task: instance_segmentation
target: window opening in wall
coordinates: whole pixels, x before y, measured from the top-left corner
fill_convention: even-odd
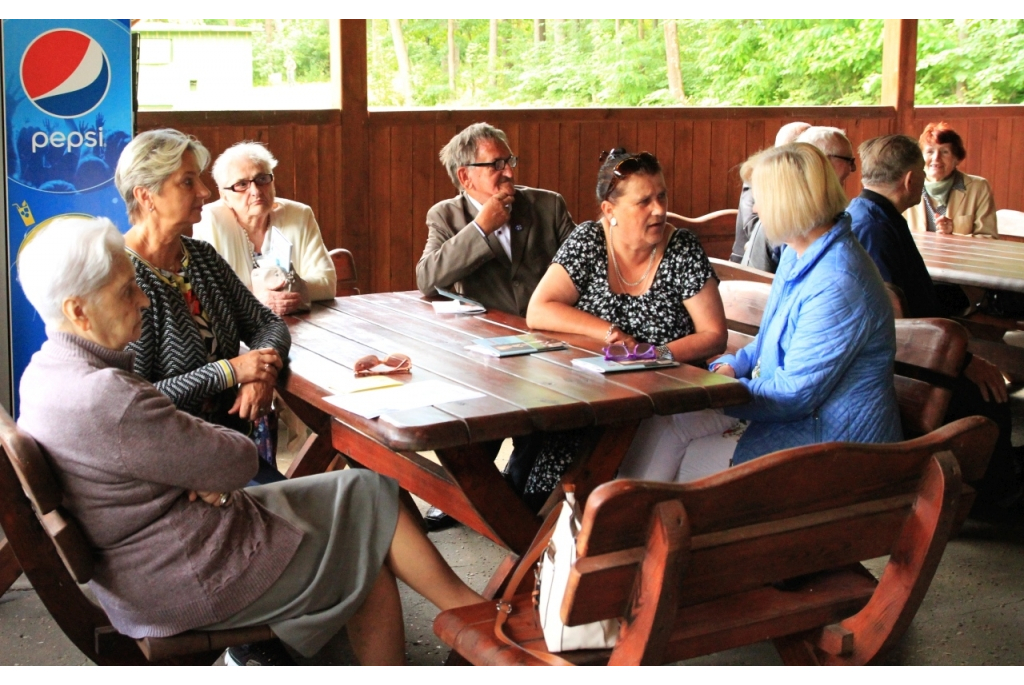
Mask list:
[[[140,110],[199,110],[336,109],[340,107],[339,24],[337,20],[277,19],[237,19],[233,20],[146,20],[136,23],[131,30],[140,36],[138,98]]]
[[[526,106],[550,107],[585,106],[617,107],[636,106],[878,105],[881,100],[882,20],[612,20],[541,19],[535,20],[367,19],[369,106],[380,108],[411,107],[468,108]]]

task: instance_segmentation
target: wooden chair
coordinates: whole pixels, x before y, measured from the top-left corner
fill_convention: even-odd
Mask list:
[[[698,217],[692,218],[669,212],[667,214],[669,220],[673,225],[690,229],[697,235],[707,255],[711,257],[726,259],[730,256],[735,239],[736,209],[725,209],[708,213]]]
[[[61,507],[62,495],[57,478],[34,440],[19,429],[6,413],[0,408],[0,438],[6,457],[0,459],[0,522],[14,555],[45,606],[60,628],[82,653],[99,665],[187,664],[192,665],[211,665],[228,646],[271,639],[273,634],[268,626],[220,631],[191,631],[167,638],[132,639],[117,632],[103,610],[87,596],[78,585],[89,581],[93,572],[93,553],[76,523]]]
[[[618,643],[612,651],[565,652],[557,656],[574,662],[637,665],[670,663],[771,638],[786,664],[873,664],[904,634],[925,595],[950,534],[961,486],[960,473],[951,447],[961,443],[994,444],[996,425],[981,417],[969,417],[916,440],[890,445],[822,444],[781,451],[693,483],[669,484],[622,480],[604,484],[590,494],[577,540],[578,556],[560,612],[567,626],[616,617],[622,620]],[[434,622],[435,633],[473,665],[539,665],[550,663],[527,581],[503,597],[511,610],[503,627],[506,643],[495,632],[496,607],[493,601],[441,613]],[[891,554],[878,582],[858,562]],[[533,547],[546,545],[545,536],[539,535]],[[513,582],[525,576],[519,568]]]
[[[354,257],[348,249],[337,248],[329,251],[329,255],[334,265],[337,277],[336,296],[340,297],[361,294],[357,284],[358,279]]]

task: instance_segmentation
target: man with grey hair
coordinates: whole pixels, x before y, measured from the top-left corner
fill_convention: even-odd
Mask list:
[[[852,145],[842,129],[825,126],[809,126],[802,131],[794,142],[807,143],[813,145],[823,152],[831,163],[842,186],[852,172],[856,170],[856,161]],[[754,226],[748,242],[742,263],[766,271],[774,272],[777,268],[781,253],[780,247],[773,247],[769,242],[758,220]],[[790,129],[790,133],[799,129]]]
[[[739,203],[736,226],[736,237],[730,258],[734,263],[740,263],[764,270],[773,272],[778,263],[778,257],[776,254],[773,261],[770,256],[760,256],[752,264],[749,258],[743,259],[749,255],[747,248],[752,236],[758,231],[760,224],[757,214],[753,212],[754,199],[749,183],[744,180]],[[774,146],[780,146],[793,142],[805,131],[812,127],[807,122],[792,122],[781,127],[777,133]]]
[[[902,212],[919,203],[925,179],[924,160],[917,141],[905,135],[888,135],[867,140],[859,147],[863,192],[849,204],[848,211],[852,219],[852,230],[875,263],[884,281],[898,286],[904,292],[907,308],[905,316],[916,318],[945,316],[934,286]],[[1022,493],[1020,476],[1016,472],[1014,452],[1010,440],[1011,422],[1005,381],[996,366],[968,352],[961,373],[953,382],[953,395],[945,418],[946,422],[973,415],[982,415],[995,420],[1000,432],[986,474],[975,486],[979,492],[979,504],[1003,510],[1009,507],[1019,507]]]
[[[856,170],[856,161],[852,144],[842,129],[828,126],[813,126],[805,130],[797,139],[796,142],[804,142],[813,145],[823,152],[831,163],[842,185],[852,172]]]
[[[514,174],[518,159],[511,153],[505,133],[485,123],[476,123],[456,134],[440,152],[440,158],[459,193],[457,197],[437,203],[427,213],[428,236],[424,251],[416,268],[418,288],[426,295],[435,294],[437,288],[451,289],[492,309],[523,316],[535,288],[558,249],[575,227],[563,198],[558,193],[515,185]]]
[[[450,289],[487,307],[524,317],[531,296],[558,249],[576,227],[563,199],[555,192],[514,185],[514,172],[517,162],[502,131],[486,123],[476,123],[459,132],[442,148],[439,157],[460,195],[436,204],[427,213],[428,236],[423,254],[416,268],[418,289],[426,295],[435,294],[437,288]],[[522,495],[537,452],[538,440],[529,435],[517,439],[505,470],[505,478],[518,495]],[[438,530],[453,524],[454,520],[435,506],[426,513],[427,529]],[[488,448],[496,455],[502,443],[497,441]],[[544,502],[526,502],[536,510]]]

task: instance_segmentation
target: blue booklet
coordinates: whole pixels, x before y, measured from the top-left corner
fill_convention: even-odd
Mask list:
[[[524,334],[515,336],[504,336],[477,340],[475,344],[465,347],[468,350],[496,357],[507,357],[556,350],[566,349],[567,345],[562,341],[535,334]]]
[[[645,359],[618,361],[607,360],[602,356],[595,357],[577,358],[572,360],[573,366],[587,371],[605,374],[675,367],[680,366],[679,362],[666,359]]]

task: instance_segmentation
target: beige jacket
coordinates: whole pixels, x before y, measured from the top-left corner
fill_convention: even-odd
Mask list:
[[[965,190],[960,190],[955,187],[950,191],[947,214],[953,221],[955,235],[973,235],[977,237],[997,237],[997,228],[996,211],[990,185],[986,179],[959,172],[963,178]],[[903,213],[912,231],[927,231],[925,200],[922,196],[922,202]]]
[[[293,267],[300,278],[307,284],[311,301],[334,299],[336,289],[336,272],[311,208],[305,204],[277,197],[271,212],[271,226],[278,228],[293,247],[292,257]],[[193,237],[211,244],[218,253],[222,256],[246,287],[252,290],[251,274],[252,262],[250,243],[235,219],[233,212],[219,199],[203,207],[201,222],[193,226]]]

